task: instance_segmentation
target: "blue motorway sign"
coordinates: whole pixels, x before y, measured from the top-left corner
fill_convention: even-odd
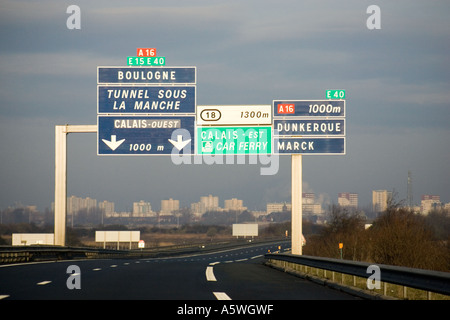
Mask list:
[[[345,117],[345,100],[273,100],[273,117],[320,117]]]
[[[293,137],[275,137],[273,146],[274,154],[309,154],[336,155],[342,155],[346,153],[345,137],[336,138],[336,137],[329,138],[321,137],[303,137],[299,138]]]
[[[98,67],[97,80],[98,84],[196,84],[196,67],[140,67]]]
[[[345,136],[345,119],[318,119],[316,118],[312,119],[299,118],[295,119],[274,119],[274,135],[285,136],[322,136],[326,135],[341,136]]]
[[[184,86],[115,86],[98,85],[98,114],[105,113],[109,114],[114,113],[128,114],[126,113],[144,113],[148,114],[153,113],[157,114],[172,113],[190,113],[195,114],[196,102],[196,86],[192,85]]]
[[[195,115],[189,116],[114,116],[104,116],[98,115],[98,134],[97,132],[98,155],[170,155],[175,147],[174,153],[194,154]]]

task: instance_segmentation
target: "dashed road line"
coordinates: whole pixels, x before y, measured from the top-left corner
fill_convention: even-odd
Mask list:
[[[208,266],[206,269],[206,275],[207,281],[217,281],[213,272],[213,268],[212,266]]]
[[[222,292],[213,292],[213,293],[217,299],[218,300],[232,300],[226,293]]]

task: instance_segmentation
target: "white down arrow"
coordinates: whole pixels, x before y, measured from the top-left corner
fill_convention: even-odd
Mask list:
[[[181,150],[192,140],[190,139],[183,141],[183,139],[182,135],[177,135],[177,141],[171,140],[173,139],[168,139],[168,141],[172,143],[176,149]]]
[[[110,148],[114,151],[116,149],[126,140],[124,139],[117,141],[116,140],[116,135],[111,135],[111,141],[105,140],[107,139],[102,139],[103,142]]]

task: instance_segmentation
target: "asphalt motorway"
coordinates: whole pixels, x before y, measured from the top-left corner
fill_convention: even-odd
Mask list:
[[[220,300],[358,300],[357,297],[287,274],[264,265],[264,253],[277,251],[280,245],[282,251],[289,246],[289,242],[281,243],[252,245],[242,248],[224,250],[212,253],[176,257],[151,259],[117,259],[77,260],[20,264],[0,266],[0,299],[4,301],[9,300],[175,300],[179,301]],[[79,272],[74,271],[71,266],[76,266]]]

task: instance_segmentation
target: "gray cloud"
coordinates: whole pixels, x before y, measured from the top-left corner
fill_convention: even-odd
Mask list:
[[[448,121],[450,117],[448,88],[450,81],[448,1],[376,1],[382,11],[382,29],[371,31],[366,28],[366,8],[373,2],[349,1],[340,4],[335,1],[197,1],[78,1],[81,11],[81,30],[67,30],[66,25],[68,1],[4,1],[0,13],[0,38],[4,44],[0,49],[0,114],[1,152],[0,180],[6,181],[0,196],[0,209],[17,200],[42,207],[49,206],[53,196],[53,129],[56,124],[96,124],[96,66],[126,65],[126,57],[134,54],[137,47],[154,46],[170,65],[195,65],[198,73],[197,104],[270,104],[275,99],[319,99],[325,97],[325,89],[345,89],[347,93],[347,156],[307,156],[304,161],[304,179],[313,191],[335,200],[339,191],[359,192],[363,203],[369,203],[371,189],[380,188],[405,190],[408,168],[414,172],[416,200],[423,193],[440,194],[443,201],[450,201],[447,162],[450,156]],[[141,198],[157,202],[165,196],[193,202],[210,193],[243,199],[248,207],[264,208],[265,201],[281,201],[290,197],[290,162],[288,157],[281,158],[279,174],[269,177],[259,176],[259,165],[174,166],[168,158],[104,158],[96,156],[95,135],[70,136],[69,193],[114,201],[122,208]]]

